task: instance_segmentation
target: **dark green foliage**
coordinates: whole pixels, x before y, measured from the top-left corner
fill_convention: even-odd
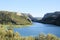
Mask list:
[[[41,19],[40,22],[48,24],[52,24],[60,26],[60,12],[56,11],[58,12],[50,13],[45,14],[43,18],[42,17],[42,21]]]

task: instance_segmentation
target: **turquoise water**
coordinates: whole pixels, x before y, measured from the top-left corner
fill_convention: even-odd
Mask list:
[[[59,37],[60,37],[60,26],[50,25],[48,24],[36,23],[34,21],[33,25],[29,26],[30,27],[18,28],[14,28],[14,32],[18,32],[23,36],[37,36],[41,33],[45,33],[46,34],[50,33],[55,35]]]

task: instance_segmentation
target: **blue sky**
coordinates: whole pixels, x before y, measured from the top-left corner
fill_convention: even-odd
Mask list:
[[[60,11],[60,0],[0,0],[0,10],[1,10],[14,11],[26,13],[29,13],[34,16],[39,17],[43,17],[43,15],[49,12],[51,12]]]

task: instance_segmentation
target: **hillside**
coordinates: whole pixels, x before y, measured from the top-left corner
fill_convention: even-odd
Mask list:
[[[21,13],[24,15],[28,17],[34,22],[38,22],[43,18],[41,17],[33,17],[30,13],[26,14],[27,13]]]
[[[60,12],[59,11],[55,11],[57,12],[49,13],[45,14],[45,15],[40,22],[44,23],[49,24],[59,25],[60,27]]]
[[[27,25],[32,24],[31,20],[26,16],[22,15],[21,13],[15,12],[4,11],[0,11],[0,24],[7,24],[5,25],[9,24],[10,26],[10,24],[17,25]]]

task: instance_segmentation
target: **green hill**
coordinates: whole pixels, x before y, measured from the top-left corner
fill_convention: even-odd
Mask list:
[[[4,11],[0,11],[0,24],[4,24],[5,25],[9,24],[10,26],[10,24],[17,25],[28,25],[32,24],[31,20],[26,16],[21,14],[22,13],[14,12]],[[19,16],[19,14],[20,14],[20,15]]]

